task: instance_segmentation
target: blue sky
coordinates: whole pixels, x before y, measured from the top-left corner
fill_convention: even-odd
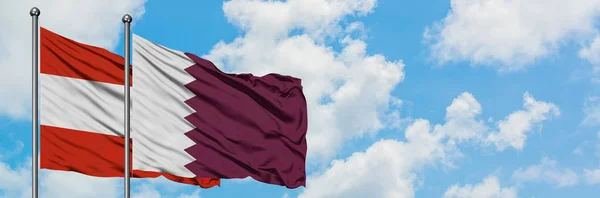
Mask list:
[[[590,0],[574,2],[534,0],[511,2],[500,0],[478,1],[452,0],[402,1],[381,0],[299,1],[180,1],[176,2],[132,0],[94,1],[94,8],[68,0],[1,2],[0,16],[10,19],[1,22],[0,45],[0,171],[0,197],[27,197],[31,178],[27,162],[31,155],[29,41],[30,30],[27,12],[34,4],[42,10],[41,25],[79,41],[104,47],[120,54],[123,50],[120,18],[125,12],[134,15],[133,33],[170,48],[201,55],[229,72],[251,72],[258,75],[275,72],[302,77],[309,104],[309,147],[307,187],[291,190],[250,180],[224,180],[220,188],[201,189],[160,179],[134,180],[133,194],[142,197],[259,197],[557,197],[592,197],[600,192],[600,107],[598,81],[600,62],[600,39],[597,22],[600,16],[600,0]],[[122,190],[121,180],[93,178],[77,174],[41,170],[42,197],[119,197]]]

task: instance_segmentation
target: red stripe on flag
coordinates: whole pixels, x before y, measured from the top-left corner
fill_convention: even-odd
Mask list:
[[[124,138],[118,136],[95,133],[49,126],[45,125],[40,125],[40,167],[44,169],[68,171],[78,172],[87,175],[99,177],[124,177]],[[154,178],[162,176],[173,181],[200,186],[204,188],[209,188],[215,186],[220,186],[220,179],[216,178],[186,178],[164,173],[137,170],[133,170],[132,177],[139,178]],[[131,148],[133,148],[133,140],[131,140]]]
[[[105,49],[77,42],[71,39],[62,36],[41,27],[40,32],[40,73],[47,74],[108,83],[115,84],[124,85],[124,72],[123,68],[124,62],[124,58]],[[133,80],[131,79],[131,86]]]

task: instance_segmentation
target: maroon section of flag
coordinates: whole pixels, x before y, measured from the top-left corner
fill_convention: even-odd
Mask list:
[[[187,53],[185,54],[196,63],[185,70],[197,80],[185,85],[196,96],[184,102],[197,112],[184,118],[197,128],[185,134],[196,143],[185,151],[197,160],[185,166],[198,177],[223,178],[244,178],[249,176],[260,182],[285,186],[289,188],[295,188],[306,185],[305,163],[307,148],[306,136],[307,130],[307,109],[306,100],[302,91],[301,80],[297,78],[275,74],[269,74],[261,77],[257,77],[250,74],[228,74],[221,71],[209,61]]]

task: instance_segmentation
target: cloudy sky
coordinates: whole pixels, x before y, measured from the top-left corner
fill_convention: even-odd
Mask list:
[[[600,0],[433,0],[411,1],[383,0],[251,0],[209,1],[97,0],[0,0],[0,156],[0,198],[30,197],[31,186],[31,67],[31,19],[28,13],[32,5],[41,8],[40,25],[78,41],[106,48],[122,55],[122,15],[129,12],[134,18],[132,32],[170,48],[202,55],[228,72],[250,72],[257,75],[275,72],[302,78],[309,109],[307,187],[290,190],[283,187],[263,184],[250,179],[224,180],[221,187],[204,189],[159,179],[134,179],[132,185],[133,197],[148,198],[168,197],[185,198],[196,197],[357,198],[372,197],[391,198],[414,197],[478,198],[497,197],[594,197],[600,193],[600,51]],[[41,197],[58,198],[81,197],[122,197],[122,180],[89,177],[75,173],[41,170],[40,175]]]

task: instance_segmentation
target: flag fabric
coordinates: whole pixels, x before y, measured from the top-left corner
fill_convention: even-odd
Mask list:
[[[124,84],[124,59],[120,56],[104,49],[76,42],[41,27],[40,32],[40,158],[40,165],[42,169],[73,171],[92,176],[103,177],[124,177],[124,104],[123,100]],[[136,124],[131,127],[131,162],[133,178],[152,178],[162,176],[177,182],[196,185],[206,188],[221,185],[218,177],[199,178],[184,166],[196,160],[183,150],[175,150],[183,145],[194,145],[193,141],[178,131],[192,129],[191,125],[178,125],[175,120],[182,107],[152,107],[159,104],[163,98],[181,98],[183,93],[173,92],[164,92],[172,95],[145,95],[155,98],[147,98],[146,102],[140,102],[141,95],[132,103],[132,113],[132,118]],[[145,83],[161,77],[142,78],[138,82],[131,76],[131,85],[146,87]],[[136,94],[144,94],[148,92],[140,92],[138,88]],[[169,111],[154,111],[161,108]],[[161,133],[151,133],[161,129]],[[136,133],[145,129],[145,133]],[[162,113],[154,116],[153,113]],[[157,122],[158,117],[163,117]]]
[[[133,160],[135,169],[154,171],[166,170],[187,175],[191,173],[200,178],[242,178],[251,177],[260,182],[295,188],[306,185],[305,163],[307,148],[306,136],[307,130],[307,105],[299,78],[277,74],[269,74],[259,77],[248,74],[230,74],[222,72],[211,62],[191,54],[167,48],[147,40],[137,35],[133,35],[133,76],[135,80],[132,89],[132,137],[134,141]],[[170,166],[155,166],[156,162],[166,163]]]

